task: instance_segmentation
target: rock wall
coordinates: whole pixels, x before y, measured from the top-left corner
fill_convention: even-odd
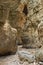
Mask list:
[[[40,48],[42,45],[41,42],[39,41],[39,38],[40,38],[40,31],[42,31],[42,34],[43,34],[43,31],[38,29],[41,27],[39,26],[42,20],[43,21],[43,7],[42,6],[41,0],[0,0],[0,27],[3,32],[3,33],[1,33],[1,31],[0,32],[1,34],[3,34],[4,35],[5,34],[6,35],[8,33],[8,34],[12,34],[10,36],[8,35],[9,37],[11,36],[12,39],[11,40],[14,39],[15,36],[15,31],[12,31],[14,29],[15,30],[16,29],[17,30],[17,39],[16,39],[16,42],[17,44],[22,44],[23,45],[23,47],[26,47],[27,48],[28,47],[29,48],[29,47],[37,48],[37,47]],[[7,21],[8,25],[7,27],[10,27],[6,29],[5,29],[6,31],[4,32],[4,29],[3,28],[6,25],[6,21]],[[12,38],[12,35],[14,34],[14,37]],[[11,30],[9,31],[9,29]],[[13,43],[13,41],[11,41]],[[16,43],[15,46],[16,46]],[[43,29],[41,28],[41,29]],[[43,39],[41,38],[43,40]],[[43,25],[42,25],[43,26]],[[6,27],[5,27],[6,28]],[[14,32],[14,33],[13,32]],[[3,36],[2,36],[3,37]],[[1,38],[1,37],[0,37]],[[0,39],[1,40],[1,39]],[[15,41],[14,41],[15,42]],[[40,42],[40,43],[39,42]],[[1,44],[1,43],[0,44]]]
[[[26,18],[25,19],[24,26],[22,30],[21,37],[23,43],[23,47],[41,47],[41,43],[39,43],[38,35],[39,37],[38,30],[38,26],[41,22],[43,19],[43,9],[42,5],[41,0],[37,1],[39,0],[26,0],[28,1],[24,0],[24,1],[21,0],[20,4],[21,3],[20,5],[22,5],[18,8],[20,9],[18,11],[23,14],[24,14]],[[23,9],[22,7],[23,5],[24,7]],[[20,7],[22,8],[21,10]]]

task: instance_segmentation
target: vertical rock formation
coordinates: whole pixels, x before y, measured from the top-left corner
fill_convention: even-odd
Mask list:
[[[43,16],[42,12],[43,10],[41,0],[37,1],[39,0],[26,0],[28,1],[24,0],[24,1],[21,0],[21,4],[24,6],[23,10],[21,10],[24,14],[26,18],[26,21],[25,21],[23,30],[22,35],[22,40],[24,45],[22,46],[25,47],[40,47],[42,45],[37,43],[39,43],[38,38],[38,32],[37,28],[39,23],[40,23],[43,18],[42,16]],[[24,9],[25,9],[25,10],[24,11]],[[19,9],[19,11],[20,11],[20,10]]]

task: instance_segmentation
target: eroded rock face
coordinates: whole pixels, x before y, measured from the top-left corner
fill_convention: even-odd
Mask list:
[[[0,21],[4,23],[5,23],[6,18],[8,14],[10,6],[10,3],[8,2],[5,3],[5,2],[1,3],[0,4]]]
[[[30,1],[32,0],[27,1],[29,0],[25,1],[27,0],[22,1],[24,0],[18,0],[17,2],[15,1],[11,3],[12,2],[8,2],[10,3],[9,7],[10,5],[9,9],[10,8],[8,19],[9,19],[9,23],[12,27],[17,29],[18,30],[18,34],[19,38],[18,39],[18,43],[16,44],[20,43],[21,45],[21,42],[24,46],[25,44],[23,40],[26,40],[26,44],[29,46],[31,46],[32,43],[32,47],[34,47],[37,46],[35,47],[40,47],[40,45],[36,45],[39,43],[38,38],[38,30],[37,33],[36,32],[37,29],[37,27],[41,19],[41,17],[40,19],[41,15],[40,16],[39,18],[40,11],[41,12],[43,11],[41,10],[42,8],[40,0],[39,1],[35,0],[37,1],[34,0]],[[27,43],[27,39],[28,37],[28,41]],[[36,34],[35,36],[35,32]],[[15,4],[14,5],[14,3],[15,3]],[[25,33],[26,33],[26,34],[25,35]],[[23,34],[24,34],[24,35],[23,36]],[[26,36],[27,36],[27,37],[26,38]],[[30,41],[29,42],[29,40],[30,40]],[[30,43],[31,43],[31,44],[30,45]],[[33,45],[34,43],[34,46]]]
[[[1,0],[0,3],[0,20],[5,20],[7,13],[8,15],[10,14],[10,13],[8,14],[8,11],[10,12],[10,10],[12,10],[14,16],[14,13],[18,7],[19,3],[20,0],[16,1],[18,0]],[[1,1],[2,1],[2,2],[1,3]],[[8,16],[8,17],[9,17],[10,16]],[[13,19],[12,18],[12,20],[13,20]]]
[[[13,29],[8,22],[8,20],[6,20],[6,23],[1,27],[0,25],[0,55],[3,55],[9,52],[15,53],[17,50],[16,39],[17,33],[17,31],[14,27]],[[0,22],[0,24],[1,24],[1,23]]]
[[[16,11],[13,9],[12,9],[9,14],[9,18],[10,22],[9,22],[12,27],[18,29],[18,32],[20,28],[20,31],[24,28],[25,18],[24,14],[20,13],[21,12]]]
[[[16,13],[19,13],[17,12],[17,9],[19,5],[20,0],[0,0],[0,54],[2,54],[2,55],[8,52],[16,52],[17,51],[17,45],[16,45],[16,36],[17,36],[17,30],[15,28],[18,27],[19,24],[17,24],[17,25],[14,23],[17,22],[18,19],[17,18],[18,18],[18,15]],[[12,14],[10,15],[10,13]],[[11,17],[9,18],[9,16]],[[14,26],[14,24],[16,25]],[[19,16],[20,16],[20,15]],[[22,16],[21,16],[22,17]],[[16,18],[15,18],[16,17]],[[16,21],[15,21],[16,20]],[[16,27],[15,26],[16,26]],[[9,46],[10,45],[10,46]]]
[[[43,20],[39,23],[38,28],[38,35],[40,43],[43,45]]]
[[[40,48],[41,47],[41,43],[39,43],[38,36],[37,37],[35,32],[35,35],[31,35],[27,32],[23,32],[22,36],[21,36],[23,44],[23,47],[26,48]]]
[[[29,0],[29,1],[28,0],[27,1],[25,0],[23,1],[21,0],[21,4],[22,4],[22,6],[24,6],[24,8],[22,10],[18,10],[24,13],[26,17],[26,21],[25,21],[24,28],[23,28],[23,31],[21,36],[22,37],[23,44],[26,47],[28,46],[28,47],[31,47],[32,46],[32,47],[40,47],[41,46],[41,44],[38,45],[39,42],[39,40],[38,40],[38,30],[37,30],[38,25],[41,22],[41,19],[42,19],[42,13],[41,12],[43,11],[43,8],[42,8],[42,3],[41,3],[41,0],[37,1],[37,0]],[[24,9],[26,9],[25,12]],[[41,14],[40,14],[41,13]],[[37,31],[37,32],[36,31]],[[25,43],[26,42],[26,43]]]
[[[37,43],[39,43],[38,37],[38,33],[37,29],[39,22],[40,24],[41,19],[43,19],[43,15],[42,14],[43,10],[41,2],[41,0],[37,1],[38,0],[26,0],[28,1],[24,0],[11,0],[7,1],[7,0],[6,1],[4,0],[2,1],[4,2],[0,1],[1,2],[0,7],[0,15],[1,13],[0,18],[1,23],[3,21],[4,21],[3,25],[5,22],[5,18],[6,20],[8,17],[9,23],[11,25],[9,25],[11,29],[9,32],[9,27],[8,29],[4,29],[7,28],[5,26],[4,24],[4,26],[5,28],[3,29],[4,28],[0,29],[6,32],[4,34],[8,35],[9,37],[12,35],[9,36],[10,33],[11,35],[10,31],[14,28],[16,28],[18,32],[18,39],[17,43],[22,43],[23,45],[23,47],[36,47],[34,48],[39,47],[42,45]],[[8,14],[8,15],[7,16],[7,14]],[[1,16],[1,15],[2,15],[3,16]],[[42,33],[43,35],[43,32]],[[12,33],[12,34],[13,34],[14,33]],[[11,36],[11,38],[12,38],[12,37]]]

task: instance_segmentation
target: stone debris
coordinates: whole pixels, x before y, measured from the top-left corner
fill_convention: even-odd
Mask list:
[[[18,55],[20,59],[20,60],[24,61],[28,61],[30,63],[34,62],[35,58],[36,57],[29,52],[25,51],[18,51]]]
[[[22,61],[20,61],[18,54],[18,52],[16,55],[12,55],[5,57],[1,57],[0,60],[0,65],[34,65],[34,61],[33,63],[28,63],[30,62],[26,61],[22,63]]]

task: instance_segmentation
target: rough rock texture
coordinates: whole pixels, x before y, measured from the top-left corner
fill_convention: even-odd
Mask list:
[[[38,1],[37,0],[28,0],[26,1],[26,0],[18,0],[18,1],[17,0],[9,0],[9,1],[5,1],[3,0],[3,2],[1,1],[0,8],[1,10],[0,10],[1,16],[0,16],[1,18],[0,18],[0,21],[2,21],[3,22],[4,21],[5,22],[5,18],[7,18],[8,17],[9,23],[11,25],[11,27],[16,28],[18,32],[18,37],[17,37],[17,44],[23,44],[23,47],[27,47],[28,46],[28,47],[41,47],[41,43],[40,44],[38,39],[38,31],[37,28],[38,28],[38,24],[43,20],[43,14],[42,13],[43,11],[41,0]],[[26,40],[25,42],[24,40]],[[8,14],[8,15],[5,15]],[[4,13],[2,14],[2,13]],[[2,17],[2,16],[4,16]],[[27,40],[29,40],[27,41]],[[3,11],[4,11],[4,12]],[[39,43],[39,44],[38,44]]]
[[[8,20],[6,20],[6,23],[2,26],[0,26],[0,55],[3,55],[9,52],[15,53],[17,50],[16,40],[17,34],[17,30],[13,28],[9,25]],[[1,24],[1,23],[0,22],[0,24]]]
[[[26,17],[26,21],[25,20],[24,26],[21,33],[21,39],[22,39],[23,47],[27,47],[28,46],[28,47],[41,47],[41,43],[40,44],[38,39],[38,31],[37,28],[39,23],[40,23],[43,17],[42,17],[43,15],[42,12],[43,12],[42,3],[41,3],[41,0],[38,1],[37,0],[30,0],[29,1],[27,0],[27,1],[25,0],[23,1],[21,0],[21,6],[24,6],[24,8],[22,10],[21,9],[19,11],[21,11],[21,13],[25,14]],[[39,44],[38,44],[39,43]]]
[[[17,51],[16,37],[17,37],[17,30],[15,28],[13,28],[13,26],[10,24],[11,23],[9,19],[10,12],[12,10],[12,11],[16,11],[16,10],[19,4],[18,4],[20,0],[17,1],[17,0],[0,0],[0,54],[2,54],[2,55],[9,52],[14,52],[15,53]],[[9,46],[9,44],[11,45]],[[14,12],[13,12],[14,15]],[[13,22],[12,20],[14,19],[11,20]],[[15,7],[16,6],[16,7]],[[13,17],[13,16],[12,17]],[[15,20],[15,19],[14,20]],[[13,24],[13,23],[12,23]],[[16,25],[16,24],[15,25]]]
[[[41,21],[38,26],[38,35],[40,43],[43,45],[43,21]]]
[[[41,2],[41,0],[0,0],[0,53],[2,55],[6,54],[6,53],[12,52],[12,53],[15,53],[17,51],[17,45],[16,45],[16,42],[17,44],[22,44],[22,50],[25,49],[25,52],[23,51],[23,54],[22,51],[20,50],[21,48],[18,49],[22,52],[19,52],[19,54],[20,54],[19,57],[20,57],[21,54],[21,60],[23,58],[23,60],[26,60],[26,62],[25,61],[22,63],[18,57],[18,56],[17,56],[18,54],[16,56],[14,55],[14,56],[10,56],[10,58],[9,57],[7,58],[6,57],[2,57],[0,58],[0,65],[6,65],[7,64],[7,65],[14,65],[15,64],[15,65],[43,65],[43,64],[40,64],[40,62],[43,63],[43,47],[42,47],[43,46],[43,1]],[[33,59],[33,54],[32,53],[33,53],[33,48],[35,50],[36,53],[34,54],[35,55],[35,59]],[[27,49],[25,49],[25,48],[28,48],[28,50],[30,50],[30,51],[28,51],[30,53],[30,51],[32,52],[31,54],[29,54],[26,52],[27,51]],[[39,49],[40,47],[41,49]],[[2,64],[2,62],[4,63]],[[28,62],[30,62],[29,64]],[[31,62],[33,62],[32,64]],[[26,47],[24,48],[24,47]],[[4,59],[2,60],[2,59]],[[8,60],[8,59],[10,59]],[[27,61],[27,60],[29,60]],[[35,62],[35,61],[37,61]],[[42,48],[41,47],[42,47]],[[31,50],[30,49],[31,49]],[[22,57],[23,56],[23,57]],[[17,58],[16,57],[17,57]],[[19,59],[19,60],[18,59]],[[20,63],[21,62],[21,63]],[[38,64],[39,63],[39,64]]]
[[[23,44],[23,47],[26,48],[40,48],[41,46],[41,44],[38,39],[38,35],[37,37],[35,32],[35,36],[33,35],[34,36],[28,34],[30,33],[27,32],[23,32],[23,35],[21,36]]]
[[[20,0],[16,1],[18,0],[11,1],[13,0],[3,0],[2,2],[0,1],[1,2],[0,5],[0,18],[1,16],[0,20],[4,20],[4,22],[8,14],[8,18],[11,10],[13,11],[13,15],[14,15],[14,13],[18,7],[19,3],[18,5],[19,1]],[[11,16],[9,17],[13,20],[11,17]],[[16,7],[15,8],[15,6],[16,6]],[[13,17],[14,17],[15,16],[13,16]]]
[[[41,49],[36,50],[35,57],[37,62],[43,62],[43,48]]]

